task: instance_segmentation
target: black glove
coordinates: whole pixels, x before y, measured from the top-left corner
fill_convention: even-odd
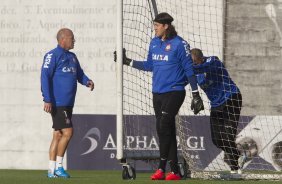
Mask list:
[[[191,110],[195,111],[194,112],[194,114],[198,114],[201,110],[204,110],[204,107],[203,102],[199,94],[199,92],[192,92],[193,100],[192,98],[191,106]]]
[[[123,64],[129,66],[132,60],[132,59],[127,58],[126,55],[126,50],[127,49],[123,48]],[[117,54],[115,50],[114,52],[114,59],[115,63],[117,59]]]

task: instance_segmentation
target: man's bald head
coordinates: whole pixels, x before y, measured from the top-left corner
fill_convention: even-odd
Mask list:
[[[73,34],[72,32],[73,31],[67,28],[63,28],[59,30],[57,34],[57,40],[58,42],[66,36]]]
[[[72,30],[71,30],[67,28],[63,28],[59,30],[57,34],[57,40],[59,45],[63,48],[67,50],[73,49],[75,40],[74,41],[74,36]]]
[[[204,57],[201,49],[196,48],[192,48],[194,49],[191,49],[190,54],[191,52],[192,61],[193,59],[194,64],[199,64],[203,63]]]

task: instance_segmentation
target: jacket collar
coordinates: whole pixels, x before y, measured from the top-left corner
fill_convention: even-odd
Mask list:
[[[57,49],[61,52],[70,52],[66,50],[59,45],[57,45]]]

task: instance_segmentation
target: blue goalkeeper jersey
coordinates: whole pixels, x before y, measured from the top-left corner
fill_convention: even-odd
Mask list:
[[[57,47],[49,52],[45,55],[41,71],[41,89],[44,102],[50,103],[54,106],[69,106],[73,107],[74,105],[77,88],[77,81],[86,86],[89,79],[84,73],[75,54],[64,49],[58,45]]]
[[[196,74],[198,83],[201,88],[205,92],[207,96],[210,101],[211,107],[217,107],[225,103],[230,98],[232,94],[240,93],[239,89],[230,77],[223,63],[216,56],[212,56],[210,57],[205,57],[203,63],[198,65],[194,65],[194,71]]]
[[[164,93],[172,91],[179,91],[184,90],[188,82],[187,77],[188,79],[193,76],[195,81],[191,80],[190,83],[193,90],[197,90],[197,82],[196,78],[194,74],[192,60],[190,53],[190,46],[185,40],[178,36],[176,36],[171,39],[162,40],[158,37],[153,38],[150,43],[147,61],[133,61],[133,67],[140,70],[149,71],[153,71],[152,85],[153,85],[152,89],[153,93]]]

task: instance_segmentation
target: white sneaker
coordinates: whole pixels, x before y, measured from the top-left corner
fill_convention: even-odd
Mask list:
[[[247,157],[245,153],[243,153],[238,159],[238,165],[240,169],[242,169],[247,160]]]
[[[242,170],[240,169],[236,170],[232,170],[231,169],[230,174],[237,174],[241,175],[242,174]]]
[[[237,171],[236,170],[232,170],[231,169],[230,174],[237,174]]]

